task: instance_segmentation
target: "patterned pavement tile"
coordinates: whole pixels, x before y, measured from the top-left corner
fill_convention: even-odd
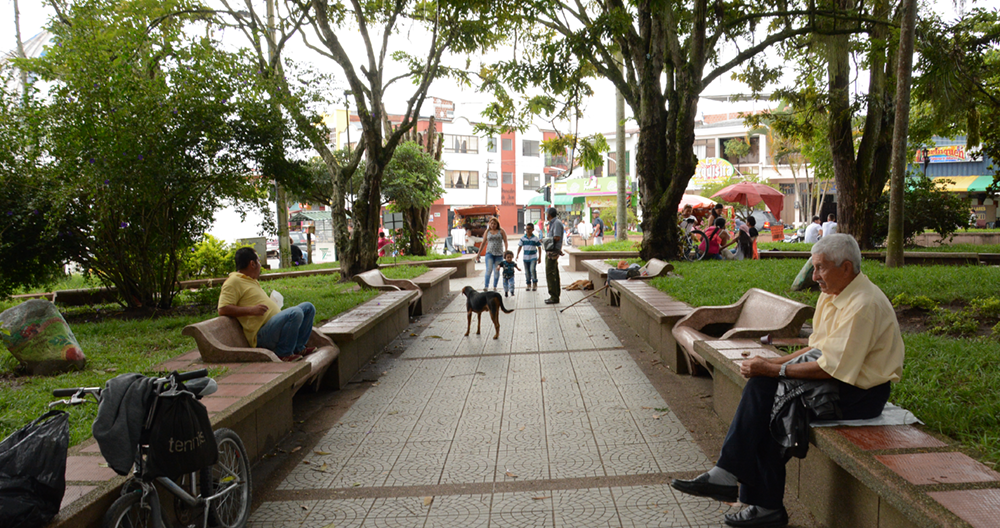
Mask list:
[[[544,480],[549,478],[549,463],[547,449],[523,449],[521,450],[500,450],[497,457],[496,470],[496,481],[504,481]],[[515,475],[509,477],[508,473]]]
[[[309,511],[308,516],[302,526],[304,528],[324,528],[329,526],[344,527],[360,527],[375,499],[355,499],[353,500],[336,500],[316,501]]]
[[[547,527],[554,526],[554,517],[552,492],[520,492],[516,493],[502,493],[494,494],[490,517],[490,527]]]
[[[302,501],[300,502],[267,502],[260,505],[252,514],[247,525],[248,528],[288,528],[301,526],[310,512],[316,505],[316,501]]]
[[[555,526],[587,528],[608,528],[621,526],[614,500],[610,490],[606,488],[597,488],[593,489],[561,490],[552,492],[554,504]]]
[[[424,526],[429,510],[429,506],[425,506],[422,497],[394,497],[376,499],[365,519],[363,526],[370,527],[412,528]]]
[[[490,510],[492,495],[453,495],[434,497],[433,499],[425,528],[436,527],[444,528],[467,527],[472,528],[485,527],[489,525]]]

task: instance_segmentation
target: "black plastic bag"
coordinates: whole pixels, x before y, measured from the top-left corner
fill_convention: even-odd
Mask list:
[[[162,476],[175,480],[180,476],[215,464],[218,458],[218,450],[210,420],[205,406],[196,400],[192,393],[185,390],[181,384],[177,389],[161,394],[156,403],[157,407],[153,421],[148,433],[148,455],[142,478],[149,479]]]
[[[50,411],[0,442],[0,526],[7,528],[32,528],[44,526],[58,513],[65,490],[65,476],[69,438],[68,414],[63,411]]]

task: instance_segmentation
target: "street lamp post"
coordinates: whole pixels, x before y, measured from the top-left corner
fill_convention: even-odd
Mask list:
[[[346,113],[345,120],[346,124],[345,126],[346,130],[347,148],[350,149],[350,139],[349,135],[350,125],[349,98],[353,95],[353,91],[349,90],[344,90],[345,99],[345,103]]]
[[[930,161],[929,154],[929,149],[923,147],[922,152],[923,159],[924,175],[927,179],[927,172]]]

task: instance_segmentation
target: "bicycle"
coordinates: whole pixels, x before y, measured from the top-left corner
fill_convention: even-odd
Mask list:
[[[251,506],[252,486],[248,455],[241,439],[233,430],[223,428],[213,431],[218,448],[218,461],[213,465],[182,476],[175,481],[165,477],[143,478],[143,469],[147,461],[148,447],[140,441],[130,476],[122,488],[121,493],[105,514],[102,525],[106,528],[167,528],[175,525],[168,523],[160,501],[157,485],[174,496],[173,512],[176,520],[184,526],[243,528],[249,519]],[[207,369],[181,374],[173,373],[163,378],[156,378],[153,382],[155,398],[148,411],[143,431],[148,431],[152,425],[160,395],[186,381],[185,388],[199,399],[217,391],[217,386],[212,378],[207,378]],[[103,389],[99,387],[55,389],[53,396],[70,398],[52,402],[48,406],[100,403]]]
[[[694,229],[682,237],[681,242],[681,249],[683,257],[687,260],[693,262],[702,260],[707,252],[707,243],[705,247],[701,245],[705,239],[705,235],[701,230]]]

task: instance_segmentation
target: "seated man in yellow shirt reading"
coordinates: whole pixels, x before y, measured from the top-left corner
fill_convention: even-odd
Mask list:
[[[231,273],[222,286],[218,304],[218,315],[238,318],[250,347],[258,347],[271,350],[284,361],[295,361],[315,350],[305,346],[311,334],[316,308],[308,301],[282,311],[257,282],[262,270],[257,253],[251,248],[245,247],[237,250],[235,256],[236,272]]]
[[[894,310],[886,295],[861,272],[861,253],[857,242],[848,234],[832,234],[819,240],[811,249],[815,280],[821,289],[813,321],[814,329],[806,349],[780,358],[755,357],[742,362],[741,374],[748,379],[715,468],[691,480],[674,480],[671,485],[683,493],[729,502],[739,501],[748,507],[736,513],[725,515],[725,524],[737,527],[779,527],[788,525],[788,516],[783,504],[785,481],[785,464],[790,456],[773,436],[772,412],[779,389],[779,380],[788,379],[781,387],[803,383],[795,380],[812,380],[810,386],[833,395],[836,418],[847,420],[873,418],[881,414],[890,393],[890,383],[901,379],[904,347]]]

